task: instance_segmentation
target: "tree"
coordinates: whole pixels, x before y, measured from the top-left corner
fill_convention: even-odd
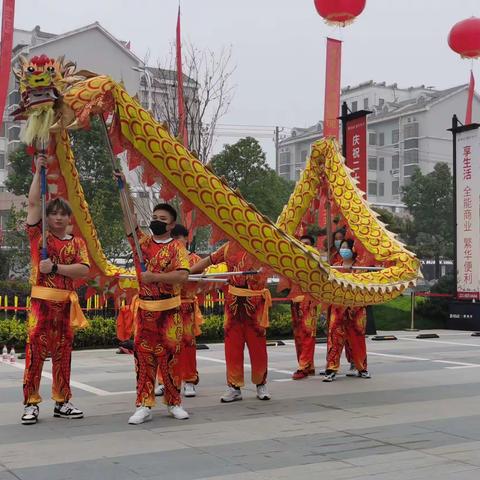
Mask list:
[[[400,240],[407,245],[408,248],[415,249],[415,235],[413,222],[411,218],[399,216],[388,210],[378,207],[373,207],[373,209],[379,216],[379,220],[384,223],[389,231],[397,235]]]
[[[231,145],[225,145],[223,151],[212,157],[211,164],[213,171],[220,177],[224,177],[231,188],[238,189],[246,200],[254,204],[260,212],[267,216],[273,221],[277,219],[293,190],[295,184],[278,176],[275,171],[268,166],[265,154],[257,140],[251,137],[246,137]]]
[[[452,258],[453,254],[454,227],[453,222],[453,179],[447,163],[437,163],[432,172],[424,176],[418,168],[412,176],[410,184],[403,188],[403,201],[413,218],[413,225],[415,234],[416,252],[419,256],[435,259],[436,278],[440,277],[440,257]]]
[[[92,122],[90,130],[80,130],[72,133],[71,140],[77,168],[80,177],[86,200],[103,249],[108,258],[114,259],[128,251],[123,228],[122,212],[120,206],[118,193],[113,179],[111,162],[101,127],[96,118]],[[7,189],[17,195],[27,195],[31,181],[31,157],[26,152],[26,146],[22,145],[10,155],[9,160],[12,168],[6,183]]]
[[[196,151],[203,164],[208,161],[213,143],[215,130],[218,120],[227,112],[233,97],[234,89],[229,83],[235,68],[231,66],[231,48],[224,48],[217,54],[210,50],[202,51],[189,44],[184,48],[182,62],[185,112],[189,137],[188,145],[189,151]],[[178,86],[176,70],[176,51],[173,45],[168,59],[164,62],[158,62],[158,69],[152,69],[153,77],[152,81],[154,89],[152,101],[152,109],[156,118],[165,122],[173,135],[178,136],[179,132],[178,95]]]
[[[23,209],[17,210],[13,205],[10,210],[4,235],[4,241],[3,256],[6,261],[6,267],[2,268],[7,274],[1,278],[9,276],[17,278],[24,278],[28,276],[28,270],[30,262],[30,258],[29,243],[25,228],[26,216],[26,204],[24,204]]]

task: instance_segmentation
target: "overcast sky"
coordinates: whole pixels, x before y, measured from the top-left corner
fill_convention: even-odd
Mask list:
[[[342,86],[354,85],[367,80],[397,82],[400,87],[423,84],[443,89],[468,82],[470,61],[462,60],[448,48],[447,35],[454,23],[472,15],[480,17],[480,0],[368,0],[364,11],[354,24],[343,29],[328,27],[316,13],[313,0],[182,0],[182,38],[200,48],[217,50],[231,44],[233,51],[233,61],[236,66],[233,82],[236,86],[235,97],[229,112],[222,120],[222,124],[308,127],[323,118],[325,38],[331,36],[343,40]],[[40,25],[42,30],[60,33],[97,21],[119,39],[130,40],[132,49],[141,59],[150,51],[150,63],[155,67],[158,59],[165,58],[174,39],[178,0],[84,0],[80,2],[69,0],[21,0],[16,2],[15,27],[27,29]],[[262,143],[272,165],[274,159],[273,142],[263,138]],[[475,61],[473,68],[480,86],[480,68]],[[219,138],[216,147],[217,151],[230,138]]]

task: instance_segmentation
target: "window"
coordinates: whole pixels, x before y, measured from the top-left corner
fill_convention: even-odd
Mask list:
[[[8,104],[11,105],[15,105],[19,104],[20,100],[20,95],[19,90],[15,90],[11,92],[8,97]]]
[[[415,171],[418,167],[417,165],[408,165],[404,167],[404,176],[411,176]]]
[[[0,170],[6,169],[5,168],[5,154],[1,153],[0,154]]]
[[[371,170],[376,171],[377,169],[377,157],[370,157],[369,155],[368,160],[368,169]]]
[[[376,145],[376,133],[372,132],[370,132],[369,135],[369,145]]]
[[[382,98],[379,98],[378,106],[381,107],[383,107],[385,102],[386,101]]]
[[[286,164],[288,165],[280,165],[279,169],[279,173],[282,174],[289,174],[290,170],[290,165]]]
[[[392,195],[399,195],[399,182],[397,179],[396,181],[392,181]]]
[[[384,138],[385,136],[383,132],[378,134],[378,144],[379,146],[383,146],[385,143],[385,138]]]
[[[368,109],[369,107],[369,100],[368,98],[364,98],[363,103],[363,107],[364,109]]]
[[[392,140],[391,144],[395,144],[399,142],[399,130],[397,129],[393,130],[392,131],[391,140]]]
[[[19,140],[20,132],[20,127],[16,126],[12,127],[11,127],[8,132],[8,140],[10,141]]]
[[[138,193],[137,191],[137,196],[140,198],[149,198],[149,193],[145,191],[139,191]]]
[[[308,150],[303,150],[301,153],[301,162],[304,163],[306,162],[307,156],[308,154]]]
[[[368,182],[368,195],[377,195],[377,183],[375,182]]]
[[[418,164],[419,160],[418,150],[409,150],[404,152],[404,164],[411,164],[413,163]]]
[[[404,141],[404,147],[405,149],[418,148],[418,139],[410,139]]]
[[[279,164],[282,165],[289,165],[291,161],[291,155],[290,151],[286,151],[284,152],[280,152],[279,159]]]
[[[352,103],[352,107],[351,108],[352,112],[356,112],[358,109],[358,103],[357,101],[353,101]]]
[[[378,170],[380,171],[384,171],[384,158],[382,157],[380,157],[378,163]]]
[[[404,138],[406,139],[419,136],[419,127],[418,123],[411,123],[404,126]]]
[[[378,196],[383,197],[384,195],[384,183],[379,183],[378,186]]]
[[[392,170],[398,170],[399,168],[399,154],[396,154],[392,156]]]

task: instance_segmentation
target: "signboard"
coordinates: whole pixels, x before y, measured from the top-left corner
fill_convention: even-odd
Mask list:
[[[480,189],[480,129],[476,128],[461,132],[456,135],[457,143],[456,147],[457,151],[457,233],[457,299],[479,299],[480,285],[480,203],[479,199]]]
[[[366,114],[357,118],[348,119],[346,126],[346,165],[353,170],[353,176],[359,182],[358,186],[363,192],[367,192],[367,121]]]

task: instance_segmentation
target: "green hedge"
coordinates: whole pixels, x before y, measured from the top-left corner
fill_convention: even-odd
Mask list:
[[[114,318],[93,317],[89,321],[89,327],[75,332],[74,348],[83,348],[112,347],[118,344],[116,336],[116,322]],[[0,319],[0,345],[14,345],[16,350],[20,350],[24,349],[27,336],[25,321],[12,318],[7,319]],[[280,308],[272,313],[270,320],[270,327],[268,331],[268,337],[273,339],[291,337],[291,322],[290,313],[284,313],[285,308]],[[218,342],[223,341],[223,316],[217,315],[205,316],[205,322],[202,328],[202,334],[198,339],[198,343],[207,342]]]

